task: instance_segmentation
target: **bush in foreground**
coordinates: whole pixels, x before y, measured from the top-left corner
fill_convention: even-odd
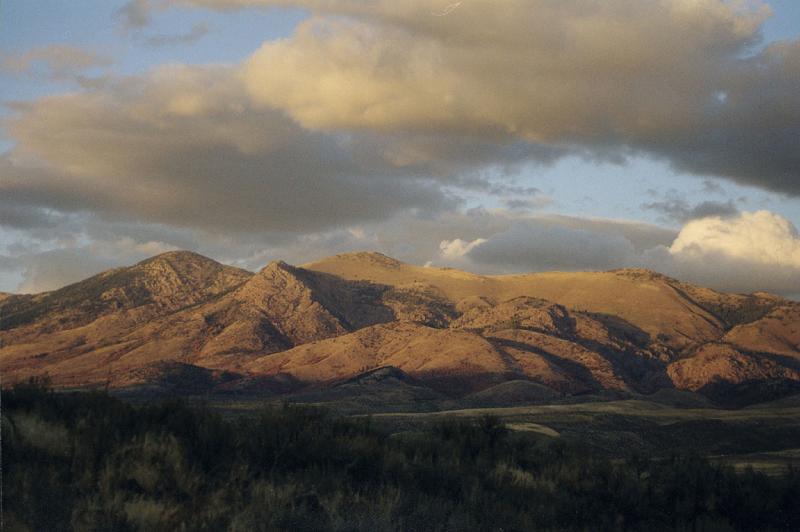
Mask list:
[[[368,418],[342,418],[318,409],[287,406],[263,411],[257,417],[228,420],[209,410],[172,402],[136,408],[102,393],[54,394],[33,384],[2,392],[2,455],[4,530],[293,530],[663,530],[800,530],[800,474],[795,470],[778,479],[750,471],[740,474],[697,457],[677,456],[656,462],[639,456],[615,461],[597,458],[560,440],[538,441],[507,431],[497,419],[488,416],[473,422],[442,422],[426,432],[389,436],[373,428]]]

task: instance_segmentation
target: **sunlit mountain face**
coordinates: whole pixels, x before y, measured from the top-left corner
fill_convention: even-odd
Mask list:
[[[482,398],[504,406],[594,394],[618,399],[681,391],[727,407],[761,402],[800,392],[799,303],[763,292],[747,296],[724,293],[685,283],[649,270],[626,269],[603,272],[559,272],[488,276],[447,268],[413,266],[376,252],[347,253],[298,267],[276,260],[254,274],[187,251],[165,253],[128,267],[111,270],[58,290],[36,295],[11,295],[0,301],[0,365],[7,385],[38,377],[59,388],[103,388],[126,394],[153,396],[168,393],[303,399],[339,402],[372,393],[372,408],[432,408],[446,403],[465,405]]]

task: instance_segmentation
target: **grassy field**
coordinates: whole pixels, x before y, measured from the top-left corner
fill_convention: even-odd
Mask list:
[[[421,430],[444,418],[470,419],[489,414],[497,417],[511,430],[522,431],[550,438],[562,438],[586,445],[599,454],[614,457],[636,452],[652,456],[693,453],[740,468],[751,467],[769,474],[782,471],[791,466],[800,467],[800,408],[796,406],[781,407],[772,405],[735,410],[725,410],[709,408],[677,408],[640,400],[627,400],[560,405],[541,405],[500,408],[465,409],[427,413],[385,413],[372,415],[374,422],[386,430],[397,432]]]
[[[747,464],[767,470],[792,464],[800,466],[800,457],[785,451],[797,448],[800,441],[800,408],[794,406],[782,407],[768,406],[734,410],[706,408],[677,408],[640,400],[629,400],[561,405],[540,405],[503,408],[482,408],[423,413],[388,413],[371,415],[376,424],[392,432],[419,430],[444,418],[475,418],[488,414],[496,416],[510,429],[550,437],[559,437],[586,445],[601,455],[616,456],[637,452],[653,456],[664,456],[674,453],[690,453],[708,457],[721,456],[729,463]]]
[[[687,408],[645,399],[609,400],[597,397],[585,397],[581,403],[572,398],[568,403],[485,408],[456,408],[431,411],[399,411],[404,405],[394,405],[394,410],[353,414],[352,403],[325,402],[318,405],[345,413],[353,417],[369,417],[378,429],[391,434],[413,433],[427,430],[438,422],[447,419],[473,420],[488,415],[496,417],[510,430],[538,438],[559,438],[588,447],[595,454],[612,458],[638,453],[654,457],[666,457],[672,454],[694,454],[731,465],[739,469],[749,467],[770,474],[783,471],[789,467],[800,467],[800,457],[796,451],[800,446],[800,401],[790,398],[739,409],[724,409],[707,406],[700,407],[690,402]],[[267,406],[281,405],[282,399],[219,397],[197,399],[229,418],[249,417]]]

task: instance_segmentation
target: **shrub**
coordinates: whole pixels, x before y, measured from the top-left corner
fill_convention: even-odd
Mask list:
[[[39,530],[424,530],[572,530],[627,529],[800,530],[800,474],[795,470],[774,479],[750,470],[742,474],[691,455],[654,460],[639,456],[613,461],[592,456],[583,449],[562,440],[538,440],[508,432],[498,418],[486,417],[471,421],[443,420],[424,432],[391,437],[376,430],[368,420],[341,418],[322,410],[286,405],[265,410],[253,418],[228,420],[202,407],[192,408],[179,402],[135,408],[103,394],[57,394],[32,383],[4,392],[2,455],[4,522],[9,526]]]

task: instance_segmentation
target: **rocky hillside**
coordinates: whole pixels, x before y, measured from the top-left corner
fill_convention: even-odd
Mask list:
[[[324,397],[360,394],[375,401],[417,397],[486,400],[499,404],[583,394],[644,395],[675,388],[699,393],[724,404],[743,404],[800,391],[800,304],[763,293],[748,295],[725,294],[687,284],[647,270],[570,273],[557,272],[504,276],[482,276],[456,270],[411,266],[377,253],[343,254],[300,267],[274,261],[256,274],[223,265],[191,252],[169,252],[127,268],[115,269],[52,292],[33,295],[4,295],[0,300],[0,366],[4,386],[32,376],[47,376],[56,386],[186,391]]]

